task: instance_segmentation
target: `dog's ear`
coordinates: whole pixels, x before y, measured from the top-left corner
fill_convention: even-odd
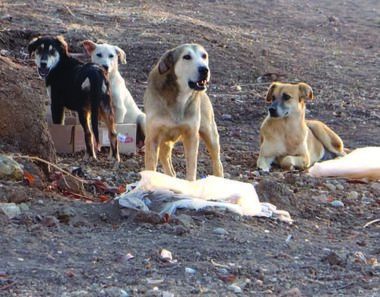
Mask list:
[[[126,55],[124,51],[120,48],[118,46],[114,46],[115,49],[118,54],[118,56],[122,64],[126,64],[127,63],[126,59]]]
[[[31,58],[32,55],[36,50],[40,43],[39,40],[38,36],[37,38],[32,39],[28,45],[29,58]]]
[[[311,87],[308,84],[304,83],[299,83],[300,99],[302,98],[303,99],[309,98],[310,100],[313,99],[313,91]]]
[[[69,55],[68,46],[68,45],[64,39],[65,38],[61,35],[57,36],[56,37],[58,41],[59,41],[62,53],[63,54],[67,55],[67,56]]]
[[[267,103],[271,103],[272,101],[272,97],[274,90],[277,86],[277,85],[275,82],[271,84],[268,90],[266,95],[265,100]]]
[[[170,68],[172,68],[174,64],[174,59],[172,51],[169,51],[164,54],[164,55],[160,60],[158,65],[158,69],[160,74],[163,74],[170,70]]]
[[[96,48],[96,44],[90,40],[84,40],[82,43],[82,44],[85,48],[88,54],[91,55]]]

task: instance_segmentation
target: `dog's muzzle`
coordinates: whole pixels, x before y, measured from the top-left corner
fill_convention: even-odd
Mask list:
[[[196,91],[202,91],[206,89],[206,86],[208,82],[209,76],[209,70],[207,67],[203,66],[202,66],[198,68],[199,78],[199,80],[195,82],[193,81],[189,81],[188,84],[190,88]]]
[[[47,63],[40,63],[40,67],[38,67],[38,72],[41,78],[45,78],[49,73],[51,68],[47,67]]]

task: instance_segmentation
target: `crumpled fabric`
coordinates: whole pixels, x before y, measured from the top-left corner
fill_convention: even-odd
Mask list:
[[[141,180],[135,184],[130,186],[130,191],[118,197],[119,206],[132,209],[146,211],[156,211],[163,217],[166,213],[171,216],[175,213],[177,209],[185,208],[199,210],[208,207],[224,208],[244,216],[252,216],[267,217],[280,220],[289,223],[293,222],[289,213],[283,210],[277,210],[275,205],[268,203],[261,203],[253,185],[248,183],[212,176],[194,181],[189,181],[173,177],[160,173],[152,171],[141,171]]]
[[[343,157],[314,164],[309,170],[310,177],[331,177],[354,178],[360,179],[363,178],[367,178],[371,180],[380,180],[380,147],[366,147],[362,148],[356,149]]]

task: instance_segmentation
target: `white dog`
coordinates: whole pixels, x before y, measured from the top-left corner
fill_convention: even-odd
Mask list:
[[[82,43],[90,57],[91,55],[92,62],[102,65],[108,73],[111,86],[112,99],[115,113],[115,121],[117,124],[126,123],[135,123],[137,126],[137,144],[142,141],[144,141],[145,135],[145,114],[139,109],[126,86],[125,82],[118,70],[118,58],[120,59],[121,63],[126,64],[126,54],[121,48],[108,44],[98,44],[86,39]]]

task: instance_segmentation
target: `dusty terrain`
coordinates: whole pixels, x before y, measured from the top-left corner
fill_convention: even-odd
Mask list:
[[[378,145],[380,141],[379,71],[380,7],[377,0],[315,1],[310,0],[276,1],[137,1],[4,1],[0,2],[0,16],[11,15],[13,20],[0,19],[0,53],[26,69],[35,71],[33,63],[28,57],[26,47],[31,37],[40,34],[62,34],[69,43],[71,53],[85,53],[79,42],[85,39],[114,43],[126,51],[128,64],[119,67],[134,98],[141,105],[149,71],[165,50],[186,42],[199,42],[209,51],[212,75],[212,80],[208,93],[212,99],[221,138],[222,163],[229,178],[255,183],[260,197],[290,212],[295,222],[292,226],[268,219],[243,217],[222,210],[182,211],[182,220],[154,224],[145,216],[124,218],[113,202],[114,194],[100,190],[92,184],[86,185],[83,196],[91,198],[93,202],[59,192],[53,166],[50,180],[36,182],[39,172],[29,164],[28,170],[34,177],[29,176],[21,183],[0,181],[0,202],[16,201],[23,204],[23,214],[12,221],[0,215],[0,296],[320,296],[380,296],[380,235],[380,224],[363,227],[366,223],[380,217],[380,184],[376,182],[363,182],[341,179],[312,179],[304,173],[287,173],[276,170],[267,175],[260,175],[255,168],[258,152],[259,125],[267,113],[263,96],[271,80],[305,81],[313,87],[316,99],[308,104],[308,117],[323,120],[339,134],[348,148]],[[69,171],[81,165],[87,181],[98,179],[116,188],[138,180],[138,173],[143,167],[143,155],[124,155],[121,170],[115,173],[104,152],[97,164],[83,164],[80,154],[58,156],[58,166]],[[202,145],[199,160],[199,178],[210,173],[210,160]],[[180,176],[184,173],[183,150],[178,146],[174,160]],[[161,249],[168,249],[176,261],[166,262],[159,257]],[[32,77],[29,73],[20,79],[38,81],[37,73]],[[39,81],[38,94],[46,94],[43,81]],[[331,201],[343,201],[344,207],[333,207]],[[7,73],[9,80],[14,80],[12,73]]]

